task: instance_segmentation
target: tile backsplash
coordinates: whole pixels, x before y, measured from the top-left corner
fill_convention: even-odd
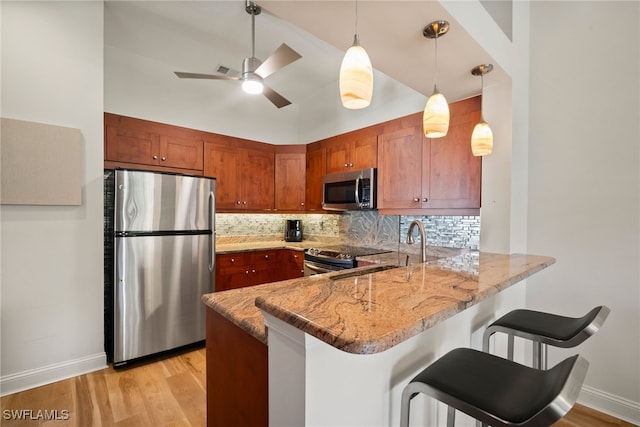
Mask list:
[[[283,240],[285,219],[301,219],[304,240],[323,241],[381,247],[394,250],[405,243],[408,226],[415,218],[424,224],[428,245],[458,248],[479,249],[480,216],[414,216],[380,215],[375,211],[351,211],[340,214],[216,214],[217,240],[223,243],[263,240]]]
[[[285,221],[291,219],[300,219],[302,223],[303,240],[333,240],[340,241],[339,228],[340,215],[332,214],[216,214],[216,231],[217,241],[223,243],[239,243],[245,241],[268,240],[284,240]]]

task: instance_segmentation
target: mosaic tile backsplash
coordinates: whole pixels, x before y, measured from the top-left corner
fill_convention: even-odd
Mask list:
[[[331,240],[337,243],[356,244],[363,246],[372,246],[395,250],[401,247],[405,250],[404,246],[409,225],[415,218],[424,224],[428,245],[458,248],[479,249],[480,216],[394,216],[380,215],[375,211],[351,211],[340,214],[216,214],[217,239],[222,242],[238,242],[262,240],[283,240],[286,219],[301,219],[304,240],[319,241]],[[418,248],[419,244],[412,247]],[[412,252],[410,247],[408,252]]]

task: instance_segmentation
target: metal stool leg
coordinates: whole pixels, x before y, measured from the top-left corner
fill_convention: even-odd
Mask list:
[[[447,419],[447,427],[454,427],[455,423],[455,408],[451,406],[448,406]]]

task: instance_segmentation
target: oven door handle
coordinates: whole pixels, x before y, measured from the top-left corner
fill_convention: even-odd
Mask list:
[[[305,267],[315,272],[320,273],[326,273],[335,271],[336,270],[332,270],[321,267],[314,263],[308,261],[306,262],[305,263]]]

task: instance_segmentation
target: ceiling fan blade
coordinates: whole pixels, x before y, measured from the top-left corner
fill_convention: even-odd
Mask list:
[[[175,74],[180,78],[204,79],[209,79],[232,80],[238,80],[238,77],[224,75],[220,75],[204,74],[198,73],[180,72],[176,71]]]
[[[282,108],[292,103],[275,91],[266,85],[264,85],[263,90],[263,95],[273,103],[277,108]]]
[[[301,58],[301,55],[299,54],[283,42],[254,72],[263,78],[263,79],[289,64]]]

